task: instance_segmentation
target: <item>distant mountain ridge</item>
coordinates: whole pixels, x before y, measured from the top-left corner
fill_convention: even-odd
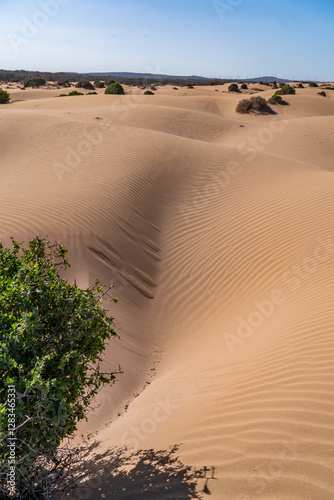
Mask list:
[[[92,76],[105,77],[111,78],[111,77],[134,78],[152,79],[169,80],[171,79],[182,80],[209,81],[217,80],[218,81],[230,82],[237,81],[250,82],[254,82],[258,83],[262,81],[265,82],[271,82],[275,81],[278,83],[288,83],[294,81],[292,80],[284,79],[276,77],[271,76],[267,76],[252,78],[241,79],[221,78],[212,78],[193,75],[188,76],[182,75],[153,74],[149,73],[121,72],[112,72],[104,73],[88,73]]]
[[[21,82],[28,78],[39,76],[48,81],[62,81],[67,80],[76,82],[80,80],[109,79],[117,79],[122,83],[136,84],[137,83],[141,84],[145,83],[162,82],[165,84],[178,84],[182,85],[183,81],[200,85],[204,85],[210,82],[221,84],[231,82],[252,82],[256,83],[265,82],[265,83],[275,81],[278,83],[288,83],[294,81],[272,76],[266,76],[251,78],[229,78],[207,77],[192,75],[174,75],[130,72],[91,72],[87,73],[65,72],[30,71],[24,70],[8,70],[0,69],[0,81],[6,82],[13,81]]]

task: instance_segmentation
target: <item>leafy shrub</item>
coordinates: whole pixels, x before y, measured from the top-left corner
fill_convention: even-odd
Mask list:
[[[94,86],[97,88],[105,88],[105,83],[102,81],[98,80],[94,82]]]
[[[69,81],[67,80],[63,81],[59,81],[58,84],[60,86],[67,87],[71,87],[71,85]]]
[[[274,94],[272,97],[267,100],[267,103],[273,105],[288,105],[289,103],[282,98],[281,95]]]
[[[24,87],[28,88],[26,87],[38,88],[46,84],[46,80],[41,77],[35,77],[33,78],[29,78],[24,81]]]
[[[72,96],[79,96],[84,95],[84,94],[80,92],[73,90],[75,91],[72,91],[67,95]]]
[[[10,96],[8,92],[3,90],[0,87],[0,104],[5,104],[9,103],[10,99]]]
[[[173,87],[173,90],[178,90],[178,88],[177,87]]]
[[[328,86],[330,87],[325,87],[327,91],[328,90],[334,90],[334,87],[332,87]]]
[[[313,88],[318,87],[318,84],[314,82],[309,82],[309,87]]]
[[[322,91],[318,92],[318,95],[320,95],[324,97],[326,97],[326,92]]]
[[[267,103],[265,99],[259,96],[254,96],[249,99],[244,99],[239,102],[236,108],[236,113],[247,114],[253,113],[256,114],[272,114],[273,112]]]
[[[116,81],[111,79],[112,80],[107,81],[106,85],[107,87],[114,83],[116,83]]]
[[[279,90],[273,95],[275,96],[280,95],[284,95],[295,94],[295,89],[288,84],[286,85],[285,85]]]
[[[301,83],[299,83],[297,87],[298,88],[304,88],[304,85]]]
[[[150,91],[151,90],[146,90],[144,93],[144,95],[154,95],[154,92]]]
[[[100,372],[99,363],[108,340],[115,336],[113,320],[99,304],[105,294],[97,279],[96,284],[84,291],[60,277],[59,269],[68,267],[69,263],[66,259],[67,250],[61,245],[51,246],[49,242],[35,237],[26,248],[13,240],[13,249],[5,248],[0,243],[0,329],[1,333],[0,354],[0,477],[5,478],[9,471],[9,437],[10,407],[15,406],[16,445],[15,449],[16,461],[19,465],[16,469],[16,488],[15,499],[54,498],[53,494],[64,482],[64,465],[59,459],[58,449],[62,441],[73,434],[79,421],[85,418],[91,401],[101,386],[115,380],[115,374]],[[0,498],[12,498],[7,481],[0,481]]]
[[[97,95],[99,94],[95,91],[93,92],[89,92],[85,95]]]
[[[94,85],[90,82],[85,80],[81,81],[80,81],[76,84],[76,88],[82,88],[86,90],[95,90],[95,89]]]
[[[277,89],[278,87],[277,82],[275,81],[271,83],[273,84],[272,85],[274,89]]]
[[[245,90],[249,89],[248,88],[247,84],[243,83],[242,83],[240,87],[241,89]]]
[[[231,83],[233,84],[230,84],[228,88],[228,92],[239,92],[239,89],[237,84],[235,83]]]
[[[106,94],[115,94],[124,95],[124,90],[121,84],[119,83],[112,83],[106,88],[105,93]]]

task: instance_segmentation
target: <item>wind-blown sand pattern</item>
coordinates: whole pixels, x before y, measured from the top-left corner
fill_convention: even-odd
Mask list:
[[[36,235],[67,245],[71,267],[65,275],[85,288],[98,276],[106,286],[114,282],[119,303],[111,308],[121,340],[112,340],[105,353],[104,369],[115,370],[119,363],[124,372],[112,387],[104,387],[97,397],[98,407],[80,427],[78,436],[91,434],[98,444],[93,451],[112,465],[115,450],[123,447],[125,455],[142,450],[165,450],[177,444],[180,460],[194,470],[209,468],[196,483],[200,497],[227,500],[274,499],[334,499],[334,176],[334,91],[327,91],[326,99],[317,95],[317,89],[297,89],[296,96],[285,96],[291,106],[274,106],[275,116],[237,115],[234,107],[243,96],[226,93],[227,86],[177,90],[162,86],[154,96],[142,96],[137,89],[125,96],[94,96],[56,98],[60,91],[32,90],[12,92],[13,104],[0,108],[0,172],[1,188],[0,239],[8,245],[11,237],[24,242]],[[89,481],[70,498],[165,499],[187,498],[180,485],[169,491],[153,481],[146,494],[137,476],[116,486],[113,469],[91,467]],[[258,85],[265,99],[274,92]]]

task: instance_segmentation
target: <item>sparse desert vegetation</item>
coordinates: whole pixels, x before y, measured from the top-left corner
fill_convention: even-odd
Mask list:
[[[76,84],[76,88],[82,88],[86,90],[95,90],[95,88],[93,84],[90,81],[86,80],[82,80],[84,81],[80,81]]]
[[[239,102],[236,108],[236,112],[242,114],[272,114],[273,112],[271,108],[268,105],[265,99],[259,96],[254,96],[248,99],[244,99]]]
[[[228,92],[239,92],[239,88],[237,84],[235,83],[231,83],[233,84],[230,84],[228,88]]]
[[[124,95],[124,90],[123,86],[120,83],[114,82],[109,85],[108,86],[105,91],[105,94],[113,94]]]
[[[0,104],[6,104],[10,102],[10,95],[7,91],[3,90],[0,87]]]

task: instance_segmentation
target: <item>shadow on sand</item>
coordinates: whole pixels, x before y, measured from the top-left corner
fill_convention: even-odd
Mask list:
[[[77,489],[67,496],[60,496],[61,500],[96,500],[101,499],[112,500],[174,500],[203,499],[203,495],[210,495],[209,482],[214,479],[214,468],[204,468],[197,471],[192,468],[181,463],[176,454],[179,446],[176,445],[166,450],[157,451],[151,450],[143,450],[130,454],[123,449],[113,449],[102,455],[96,454],[85,462],[84,470],[79,471],[85,476],[79,480]],[[94,444],[90,448],[90,453],[98,445]]]

